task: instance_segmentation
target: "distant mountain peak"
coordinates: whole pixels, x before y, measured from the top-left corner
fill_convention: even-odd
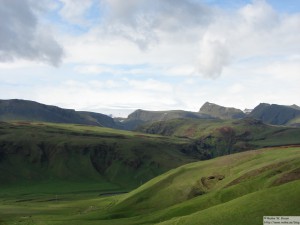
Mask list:
[[[200,108],[199,112],[223,119],[238,119],[243,118],[245,117],[245,113],[242,110],[231,107],[226,107],[215,104],[216,103],[205,102],[203,106]]]
[[[66,109],[55,106],[42,104],[34,101],[18,99],[13,99],[9,100],[0,100],[0,121],[13,121],[17,120],[30,121],[49,122],[58,123],[66,123],[81,124],[99,126],[111,127],[115,127],[114,120],[108,116],[100,113],[86,112],[75,111],[74,109]]]
[[[254,110],[252,109],[245,108],[243,111],[244,113],[248,115],[249,114]]]
[[[297,118],[300,118],[300,107],[296,105],[287,106],[285,105],[271,104],[265,103],[261,103],[256,107],[255,107],[251,113],[248,115],[251,117],[261,120],[265,123],[267,123],[275,125],[284,125],[289,124],[287,125],[292,125],[291,121]]]
[[[300,107],[298,105],[294,104],[289,107],[299,110],[300,110]]]

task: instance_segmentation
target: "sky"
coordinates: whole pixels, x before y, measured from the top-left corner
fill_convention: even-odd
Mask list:
[[[126,116],[136,109],[155,110],[169,110],[178,109],[196,111],[207,101],[225,106],[243,109],[253,108],[261,102],[287,105],[300,104],[300,0],[125,0],[0,0],[0,99],[24,99],[71,109],[98,112],[115,116]]]

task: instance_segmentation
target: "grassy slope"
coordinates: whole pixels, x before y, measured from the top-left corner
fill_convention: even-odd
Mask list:
[[[278,177],[289,171],[299,167],[300,163],[300,148],[280,148],[245,152],[202,162],[198,162],[182,166],[172,170],[152,180],[146,184],[127,195],[116,207],[116,211],[125,211],[134,208],[135,212],[142,211],[150,211],[168,207],[185,201],[194,198],[197,194],[206,193],[212,193],[212,191],[224,191],[225,195],[221,198],[228,200],[239,196],[249,192],[253,192],[266,187],[270,186],[273,181]],[[242,182],[227,187],[229,183],[237,179],[248,172],[248,174]],[[224,176],[224,179],[218,180],[217,176]],[[215,176],[216,179],[209,179],[210,176]],[[206,198],[206,194],[202,196]],[[218,193],[219,197],[221,193]]]
[[[8,188],[19,189],[24,191],[23,187],[29,184],[35,186],[38,191],[49,193],[54,189],[55,193],[59,192],[59,187],[69,187],[60,192],[75,191],[83,191],[84,187],[81,183],[87,184],[86,190],[96,190],[105,192],[131,189],[140,185],[150,179],[170,169],[189,162],[197,160],[179,151],[186,142],[180,139],[163,137],[90,126],[41,123],[31,123],[17,122],[15,123],[1,123],[0,128],[0,192],[4,188]],[[49,184],[52,188],[46,188]]]
[[[232,151],[231,153],[251,149],[272,146],[278,146],[296,144],[300,144],[300,128],[294,128],[288,127],[267,125],[250,118],[247,118],[239,120],[222,120],[214,119],[210,120],[178,119],[174,120],[157,122],[152,124],[146,125],[138,129],[139,131],[152,134],[158,134],[168,136],[181,137],[185,137],[196,140],[200,140],[204,144],[213,146],[218,148],[218,144],[221,149],[223,149],[230,147]]]
[[[1,196],[0,217],[7,224],[15,224],[14,222],[20,221],[16,224],[92,224],[119,225],[166,224],[170,225],[177,224],[211,224],[221,224],[225,225],[240,224],[261,224],[263,215],[300,215],[299,203],[300,183],[300,147],[278,147],[240,153],[211,160],[188,164],[172,170],[151,180],[137,189],[127,194],[110,197],[98,197],[91,194],[75,195],[68,195],[58,196],[58,200],[52,202],[54,195],[37,196],[36,198],[31,199],[26,196]]]
[[[158,111],[151,111],[141,110],[139,109],[130,114],[127,119],[123,118],[121,124],[119,119],[115,120],[120,128],[127,130],[133,130],[142,125],[146,123],[152,123],[158,121],[165,121],[178,118],[198,118],[196,119],[205,118],[212,118],[212,117],[206,114],[195,112],[186,111],[180,110]]]
[[[263,137],[264,135],[271,134],[283,130],[293,130],[293,128],[286,127],[282,126],[274,126],[261,123],[255,119],[249,118],[243,118],[245,119],[233,120],[209,119],[175,119],[167,121],[161,121],[147,124],[137,129],[139,131],[151,134],[159,134],[167,136],[173,136],[193,138],[198,138],[203,136],[208,135],[214,132],[219,128],[224,127],[230,127],[236,130],[236,134],[241,134],[247,131],[251,132],[258,137]]]
[[[300,116],[298,116],[288,122],[288,125],[293,126],[300,127]]]
[[[299,216],[300,211],[299,208],[300,201],[296,199],[300,194],[300,182],[297,181],[266,190],[262,190],[236,199],[231,201],[190,215],[164,222],[158,224],[165,225],[182,225],[186,224],[191,225],[223,224],[224,225],[241,224],[245,225],[262,224],[263,216],[270,215],[278,215]]]

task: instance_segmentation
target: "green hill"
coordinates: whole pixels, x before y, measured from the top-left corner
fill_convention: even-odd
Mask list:
[[[154,111],[138,110],[134,111],[136,112],[131,113],[128,117],[128,119],[135,120],[139,120],[147,122],[162,121],[178,118],[211,118],[210,116],[200,113],[186,111],[180,110],[160,111]]]
[[[238,119],[243,118],[247,115],[244,112],[239,109],[238,109],[231,107],[225,107],[212,103],[207,102],[200,108],[199,112],[202,113],[210,115],[217,118],[224,119]]]
[[[111,128],[116,127],[113,119],[108,116],[99,113],[85,112],[76,111],[71,109],[65,109],[54,106],[42,104],[33,101],[13,99],[14,100],[0,100],[0,121],[35,121],[42,122],[63,123],[80,124],[100,126],[111,127]]]
[[[279,148],[267,149],[236,154],[203,162],[198,162],[182,166],[158,177],[150,181],[141,187],[132,192],[121,197],[119,200],[109,212],[113,215],[123,215],[123,217],[132,217],[140,214],[150,215],[147,217],[152,223],[173,218],[173,219],[163,224],[219,224],[223,216],[222,224],[233,224],[235,220],[237,224],[259,224],[263,215],[298,215],[300,211],[299,207],[300,199],[296,200],[297,196],[300,192],[300,148]],[[252,213],[245,218],[242,213],[248,211]],[[274,201],[271,208],[267,205]],[[182,218],[174,218],[178,217],[187,216]]]
[[[179,119],[157,122],[145,125],[139,129],[139,131],[151,134],[158,134],[173,137],[181,137],[190,138],[191,143],[187,149],[201,151],[203,155],[206,154],[207,158],[212,158],[218,156],[264,147],[300,144],[300,128],[296,128],[277,126],[268,125],[251,118],[244,118],[246,119],[234,120],[227,120],[213,119],[209,120],[205,119],[201,120],[189,119]]]
[[[179,224],[184,225],[220,225],[244,224],[249,225],[262,224],[263,216],[281,215],[298,216],[300,212],[300,180],[300,147],[277,147],[239,153],[205,161],[191,163],[171,170],[151,180],[130,193],[110,197],[92,196],[81,195],[76,197],[71,197],[67,195],[59,195],[51,201],[51,196],[21,196],[1,195],[0,216],[2,224],[49,224],[58,225],[67,224],[106,225],[152,225],[156,224],[171,225]]]
[[[296,127],[300,127],[300,115],[290,120],[289,121],[286,125]]]
[[[112,185],[112,189],[129,190],[138,186],[150,179],[168,170],[187,163],[262,147],[300,144],[300,128],[279,127],[266,125],[256,120],[247,118],[242,120],[226,121],[219,120],[179,119],[158,122],[151,125],[150,130],[158,124],[160,129],[153,133],[168,135],[164,136],[124,131],[92,126],[28,122],[0,123],[0,180],[1,184],[34,183],[52,180],[59,181],[103,183],[107,185]]]
[[[194,112],[180,110],[160,111],[148,111],[139,109],[130,114],[127,119],[123,119],[121,120],[123,121],[118,123],[119,127],[126,130],[133,130],[140,126],[144,124],[149,123],[160,121],[165,121],[178,118],[184,118],[205,119],[211,119],[212,117],[206,114]]]
[[[111,191],[115,189],[122,190],[129,190],[140,185],[150,179],[170,169],[199,159],[202,156],[197,152],[185,152],[181,150],[188,144],[186,140],[175,138],[171,138],[117,130],[92,126],[22,122],[8,123],[0,122],[0,189],[2,185],[32,184],[53,181],[64,181],[79,183],[90,183],[94,184],[98,183],[99,193],[104,190]]]

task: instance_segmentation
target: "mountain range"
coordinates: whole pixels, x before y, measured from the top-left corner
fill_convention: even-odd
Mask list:
[[[100,113],[90,112],[76,111],[72,109],[65,109],[54,106],[38,103],[33,101],[13,99],[14,100],[0,100],[0,121],[16,121],[21,120],[43,122],[62,123],[81,124],[106,127],[127,130],[133,130],[139,127],[139,126],[159,121],[164,121],[181,118],[186,119],[190,118],[197,119],[220,119],[224,120],[233,119],[241,119],[247,117],[258,119],[265,123],[275,125],[296,126],[300,126],[300,107],[296,105],[287,106],[283,105],[261,103],[250,112],[244,113],[242,110],[231,107],[226,107],[207,102],[200,108],[199,112],[193,112],[181,110],[159,111],[150,111],[139,109],[130,114],[127,118],[112,118],[106,115]]]
[[[0,121],[23,121],[21,120],[30,121],[48,122],[57,123],[64,123],[81,124],[98,126],[111,127],[116,127],[114,120],[110,117],[106,115],[99,113],[76,111],[72,109],[66,109],[55,106],[47,105],[31,101],[25,100],[14,99],[10,100],[0,100]]]

